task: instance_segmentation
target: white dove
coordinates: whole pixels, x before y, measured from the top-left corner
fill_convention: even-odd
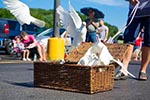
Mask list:
[[[95,43],[91,48],[90,47],[83,57],[79,60],[78,64],[81,65],[91,66],[104,65],[108,65],[112,62],[115,62],[123,68],[124,70],[125,71],[131,76],[134,78],[135,78],[135,76],[125,69],[122,63],[120,62],[122,61],[117,60],[116,61],[110,53],[106,46],[101,42],[99,42]]]
[[[63,26],[63,29],[64,27],[67,31],[68,32],[69,32],[74,39],[73,42],[73,46],[77,47],[79,45],[83,42],[85,42],[87,30],[86,27],[86,23],[84,22],[82,22],[81,18],[79,16],[72,6],[71,5],[69,1],[69,12],[65,11],[63,7],[59,6],[58,6],[56,10],[60,17],[60,20]]]
[[[28,26],[31,22],[36,25],[40,27],[44,27],[45,26],[45,22],[36,18],[35,18],[30,15],[30,11],[28,6],[27,5],[23,3],[18,0],[3,0],[4,5],[5,5],[7,10],[8,10],[14,15],[21,25],[26,24],[28,24]]]

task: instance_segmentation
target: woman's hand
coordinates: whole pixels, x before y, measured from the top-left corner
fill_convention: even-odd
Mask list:
[[[95,22],[91,22],[91,23],[97,30],[98,26]]]
[[[32,48],[36,47],[36,43],[33,43],[28,46],[25,48]]]
[[[97,33],[100,33],[105,30],[102,28],[97,28]]]
[[[90,21],[85,25],[87,26],[91,24],[92,24],[93,20],[94,19],[90,19]]]
[[[130,4],[134,6],[135,5],[140,1],[138,0],[129,0]]]

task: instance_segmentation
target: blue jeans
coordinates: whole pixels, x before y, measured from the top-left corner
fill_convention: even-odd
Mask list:
[[[133,51],[133,53],[136,49],[140,49],[140,46],[134,46]]]
[[[94,43],[97,42],[96,36],[96,32],[90,32],[92,33],[87,32],[86,37],[86,42],[90,42]]]
[[[134,18],[132,23],[128,26],[124,33],[124,43],[127,43],[134,44],[134,42],[136,39],[138,35],[141,30],[142,27],[143,29],[143,25],[145,27],[144,34],[144,46],[146,46],[150,47],[150,17],[148,16],[149,17],[144,17]]]

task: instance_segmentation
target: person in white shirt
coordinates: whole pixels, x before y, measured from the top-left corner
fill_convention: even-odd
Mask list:
[[[104,20],[102,19],[100,19],[99,23],[100,25],[97,29],[97,33],[100,40],[104,42],[106,42],[107,38],[108,38],[109,28],[104,24]]]

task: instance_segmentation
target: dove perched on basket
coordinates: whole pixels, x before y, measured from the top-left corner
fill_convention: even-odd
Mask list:
[[[73,40],[73,46],[77,47],[79,45],[83,42],[85,42],[87,30],[86,28],[86,24],[84,21],[83,23],[81,19],[70,3],[69,1],[69,12],[65,11],[63,7],[59,6],[58,6],[56,10],[60,17],[58,18],[60,18],[60,22],[63,27],[64,28],[65,28],[67,32],[71,34],[71,35],[74,39]]]
[[[124,71],[128,73],[128,74],[134,78],[135,78],[135,76],[127,70],[125,69],[122,63],[118,58],[118,60],[114,59],[114,57],[112,56],[107,48],[103,43],[99,41],[100,42],[95,43],[91,48],[90,47],[83,57],[79,60],[78,65],[94,66],[103,65],[108,65],[112,63],[113,62],[115,62],[122,67]]]
[[[21,25],[26,24],[30,25],[28,24],[32,23],[40,27],[44,27],[45,26],[45,22],[36,18],[34,18],[34,17],[30,15],[30,11],[29,7],[25,4],[21,2],[18,0],[3,0],[3,2],[6,7],[6,9],[10,11],[16,18]]]

